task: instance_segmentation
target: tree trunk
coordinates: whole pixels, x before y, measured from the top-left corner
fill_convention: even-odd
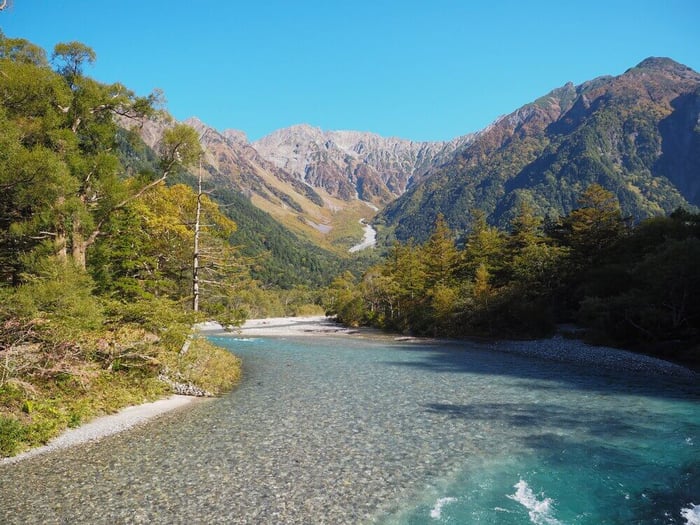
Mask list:
[[[200,225],[201,209],[202,187],[201,158],[200,160],[198,181],[197,204],[194,234],[193,267],[193,311],[199,311],[199,243]]]
[[[55,238],[56,248],[56,254],[59,260],[63,262],[67,261],[67,239],[65,233],[58,233]]]
[[[86,255],[88,244],[83,238],[82,234],[78,233],[74,233],[72,241],[72,258],[75,265],[82,270],[86,270]]]
[[[82,224],[79,216],[76,213],[73,218],[73,230],[71,240],[71,253],[74,264],[80,269],[86,270],[86,259],[87,243],[82,232]]]

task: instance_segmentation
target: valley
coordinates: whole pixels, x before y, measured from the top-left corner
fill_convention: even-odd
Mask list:
[[[475,210],[485,213],[489,223],[506,228],[522,203],[532,206],[537,215],[555,218],[573,210],[578,195],[587,184],[598,183],[614,192],[627,216],[635,221],[670,212],[679,207],[694,210],[700,205],[698,176],[700,152],[700,74],[666,58],[648,58],[621,75],[596,78],[577,86],[569,83],[500,118],[482,131],[463,135],[446,142],[417,142],[356,131],[327,131],[304,124],[281,129],[251,143],[242,131],[213,129],[194,117],[185,121],[199,132],[205,152],[204,171],[213,188],[228,188],[240,193],[291,231],[341,255],[362,239],[361,219],[380,227],[379,245],[386,247],[394,240],[425,240],[439,212],[459,235],[467,232]],[[155,147],[167,123],[150,121],[142,124],[140,134],[149,147]]]

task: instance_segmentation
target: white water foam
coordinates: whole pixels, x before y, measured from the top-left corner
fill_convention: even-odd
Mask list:
[[[681,510],[681,515],[686,521],[686,525],[700,525],[700,505],[696,505],[691,502],[690,506]]]
[[[456,501],[456,498],[450,497],[444,497],[438,499],[433,507],[430,512],[430,517],[437,520],[441,518],[442,509],[445,505]]]
[[[529,517],[531,522],[536,525],[563,525],[560,521],[553,517],[554,508],[553,507],[554,500],[543,496],[543,500],[539,500],[525,481],[521,479],[514,487],[516,490],[515,494],[506,496],[509,498],[523,505],[528,511]]]

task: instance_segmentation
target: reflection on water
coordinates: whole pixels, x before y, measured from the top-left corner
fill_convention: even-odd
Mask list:
[[[698,386],[688,383],[634,378],[483,350],[477,344],[428,345],[356,338],[242,339],[222,337],[215,339],[243,357],[245,380],[230,396],[167,416],[133,431],[89,445],[0,468],[0,523],[327,523],[331,524],[518,523],[568,524],[631,523],[686,523],[700,500],[700,415]]]

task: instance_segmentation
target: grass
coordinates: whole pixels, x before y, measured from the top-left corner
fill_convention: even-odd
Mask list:
[[[171,326],[163,338],[136,325],[122,324],[112,330],[85,331],[75,335],[78,341],[65,341],[59,344],[52,338],[54,334],[44,328],[35,335],[36,341],[20,347],[5,344],[0,347],[0,456],[11,456],[33,447],[45,444],[66,429],[77,426],[99,416],[114,413],[125,407],[155,400],[169,394],[170,388],[157,377],[165,366],[182,378],[217,396],[233,388],[241,374],[241,359],[203,339],[195,339],[188,352],[181,354],[170,341],[173,333],[184,333],[180,326]],[[66,333],[61,328],[57,334]]]
[[[137,375],[121,372],[100,371],[92,376],[89,382],[75,380],[73,376],[66,374],[62,377],[33,383],[30,390],[13,382],[7,383],[0,388],[0,456],[12,456],[29,448],[45,444],[66,429],[78,426],[98,416],[113,413],[126,406],[155,400],[168,394],[166,386],[155,377],[141,377]]]
[[[214,395],[220,395],[232,389],[235,384],[241,379],[241,360],[226,350],[216,346],[205,339],[200,337],[195,337],[186,353],[170,353],[164,357],[163,364],[171,371],[175,372],[178,381],[193,383],[204,390]]]

